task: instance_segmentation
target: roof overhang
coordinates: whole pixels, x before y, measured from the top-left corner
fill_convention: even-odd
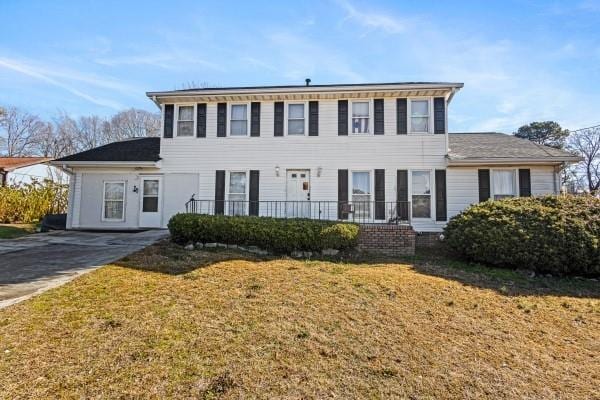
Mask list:
[[[112,168],[134,168],[138,167],[147,168],[160,168],[160,160],[156,161],[51,161],[50,164],[61,168],[82,167],[89,167]]]
[[[456,91],[463,87],[463,83],[413,83],[411,84],[383,84],[361,85],[338,85],[279,87],[268,87],[208,89],[153,92],[149,92],[145,94],[158,105],[165,103],[206,101],[210,102],[225,101],[245,101],[260,100],[264,101],[322,99],[378,97],[443,96],[450,99]]]
[[[448,166],[466,166],[489,165],[556,165],[566,163],[576,163],[584,160],[580,157],[574,156],[566,157],[531,158],[480,158],[458,159],[448,158],[447,161]]]

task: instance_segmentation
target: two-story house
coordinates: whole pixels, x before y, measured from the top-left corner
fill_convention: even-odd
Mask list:
[[[572,154],[499,133],[448,133],[448,111],[454,95],[463,87],[463,83],[403,83],[208,88],[146,93],[162,111],[163,127],[161,138],[138,138],[110,144],[53,161],[72,174],[67,224],[69,229],[117,229],[164,228],[173,214],[184,211],[216,214],[337,219],[369,223],[408,223],[420,232],[440,232],[451,217],[471,204],[491,198],[559,193],[559,170],[563,164],[579,160]]]

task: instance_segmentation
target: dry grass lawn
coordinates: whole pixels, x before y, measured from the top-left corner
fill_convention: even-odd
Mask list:
[[[340,263],[283,259],[257,260],[236,252],[188,252],[165,242],[132,256],[120,263],[96,270],[68,284],[0,312],[0,398],[340,398],[403,398],[418,399],[462,398],[600,399],[600,289],[595,281],[529,277],[512,272],[453,265],[443,260],[413,259],[403,263]]]

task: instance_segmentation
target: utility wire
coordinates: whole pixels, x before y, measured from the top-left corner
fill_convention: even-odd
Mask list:
[[[591,129],[600,128],[600,124],[598,124],[596,125],[584,128],[580,128],[575,130],[570,130],[570,132],[575,132]]]

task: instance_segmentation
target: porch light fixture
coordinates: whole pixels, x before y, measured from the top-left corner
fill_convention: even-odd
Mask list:
[[[134,193],[138,193],[138,188],[135,184],[133,187],[133,191]]]
[[[275,168],[275,173],[278,178],[280,175],[280,167],[277,165]]]
[[[320,165],[317,169],[317,177],[321,177],[322,172],[322,168]]]

